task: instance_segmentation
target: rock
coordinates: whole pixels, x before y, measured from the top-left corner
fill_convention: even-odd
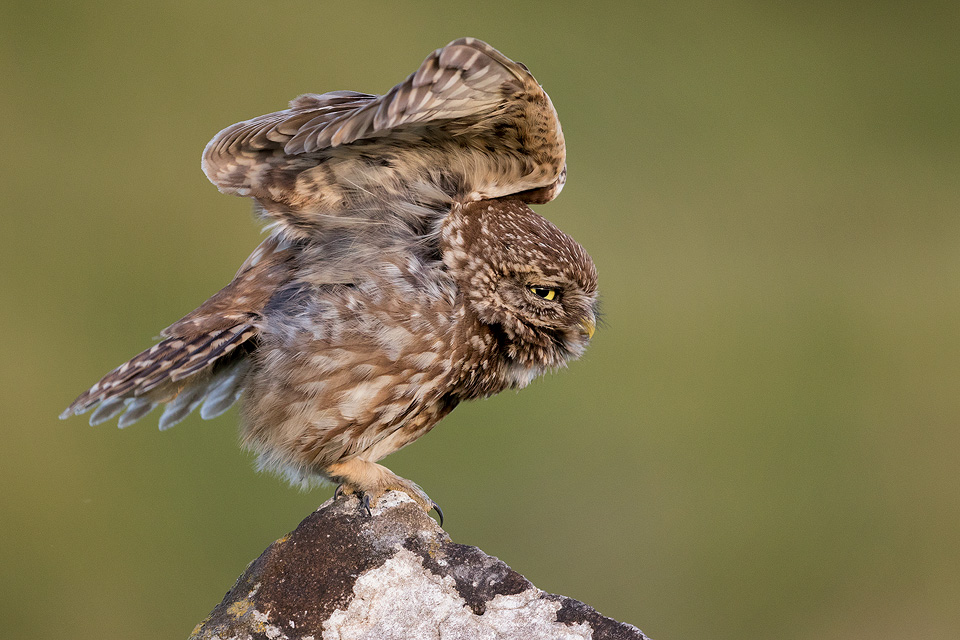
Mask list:
[[[543,592],[505,564],[475,547],[452,543],[446,533],[405,494],[391,491],[382,497],[370,516],[361,512],[356,497],[329,500],[302,522],[295,531],[273,543],[244,573],[211,614],[194,630],[190,640],[255,640],[464,639],[645,639],[638,628],[606,618],[578,600]]]

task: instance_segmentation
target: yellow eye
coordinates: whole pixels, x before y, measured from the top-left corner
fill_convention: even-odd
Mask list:
[[[533,286],[529,286],[529,290],[537,296],[546,300],[551,301],[555,299],[557,295],[557,290],[552,288],[541,286],[531,285]]]

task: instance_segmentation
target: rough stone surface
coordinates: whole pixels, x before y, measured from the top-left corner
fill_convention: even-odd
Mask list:
[[[289,534],[275,542],[251,564],[223,600],[194,631],[190,640],[336,640],[433,638],[442,639],[646,639],[638,628],[606,618],[581,602],[566,597],[544,593],[504,563],[474,547],[452,543],[446,533],[405,494],[392,491],[381,498],[370,517],[361,513],[356,497],[328,501]]]

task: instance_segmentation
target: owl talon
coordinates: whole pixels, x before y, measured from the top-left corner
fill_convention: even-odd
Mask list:
[[[403,482],[392,488],[403,492],[410,496],[427,514],[431,511],[436,511],[441,528],[444,521],[443,512],[439,505],[434,501],[416,484],[403,479],[397,479]]]
[[[352,496],[356,494],[356,490],[352,488],[344,482],[337,485],[333,496],[333,500],[337,500],[342,496]]]
[[[371,506],[371,500],[370,495],[365,493],[361,501],[361,511],[365,513],[367,517],[372,517]]]

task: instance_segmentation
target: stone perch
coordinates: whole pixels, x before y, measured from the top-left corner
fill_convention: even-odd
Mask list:
[[[453,639],[647,639],[638,628],[603,616],[582,602],[541,591],[506,564],[475,547],[452,543],[448,535],[406,495],[396,491],[385,494],[369,516],[362,514],[356,497],[329,500],[303,521],[296,530],[273,543],[243,574],[212,613],[192,631],[191,640],[268,640]]]

